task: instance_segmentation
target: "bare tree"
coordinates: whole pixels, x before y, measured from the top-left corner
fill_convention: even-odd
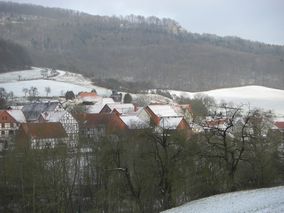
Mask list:
[[[38,96],[39,93],[37,87],[32,87],[34,86],[30,87],[29,92],[29,97],[31,100],[35,98],[37,96]]]
[[[223,166],[224,173],[226,181],[226,190],[230,191],[234,190],[235,178],[235,174],[238,168],[240,162],[243,158],[244,153],[247,147],[248,127],[249,127],[248,123],[252,116],[252,111],[248,110],[244,115],[241,107],[231,107],[225,104],[221,108],[221,112],[214,115],[210,119],[203,122],[205,140],[207,144],[204,148],[202,155],[207,158],[213,158],[218,159],[219,163]]]
[[[51,91],[51,89],[48,85],[48,87],[45,87],[46,96],[48,96],[48,95]]]
[[[25,96],[26,98],[26,96],[29,91],[29,89],[27,88],[23,88],[22,91],[24,92]]]

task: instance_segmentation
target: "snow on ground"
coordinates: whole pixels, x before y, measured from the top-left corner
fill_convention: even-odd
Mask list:
[[[90,89],[80,86],[74,85],[69,83],[59,82],[48,80],[31,80],[29,81],[23,81],[7,83],[1,83],[0,86],[5,88],[5,90],[9,92],[13,90],[14,96],[18,97],[23,96],[25,95],[23,91],[22,92],[23,88],[28,88],[28,89],[32,86],[37,88],[40,96],[44,96],[46,95],[45,88],[49,86],[51,89],[49,96],[57,96],[64,95],[66,91],[71,90],[76,94],[77,93],[81,91],[89,90]]]
[[[191,98],[198,94],[205,94],[215,98],[217,102],[225,101],[227,102],[231,102],[238,105],[241,104],[248,104],[252,107],[262,108],[268,110],[272,110],[278,114],[284,115],[284,90],[274,89],[266,87],[260,86],[245,86],[243,87],[227,88],[201,92],[195,93],[180,91],[171,90],[169,91],[172,96]]]
[[[99,95],[104,96],[108,96],[111,94],[111,90],[105,88],[92,85],[92,81],[84,77],[80,74],[73,73],[65,71],[60,70],[56,70],[58,74],[57,75],[44,80],[42,78],[41,70],[45,68],[38,68],[34,67],[30,70],[18,71],[0,74],[0,87],[4,87],[7,92],[13,92],[15,96],[19,97],[24,96],[23,88],[37,87],[40,96],[46,96],[45,87],[51,87],[51,92],[48,96],[59,96],[64,95],[66,91],[71,90],[76,94],[79,92],[89,92],[93,89],[95,89]],[[18,79],[20,75],[20,80]]]
[[[91,80],[79,74],[60,70],[56,70],[58,74],[45,80],[42,79],[41,70],[46,68],[31,67],[33,68],[29,70],[18,71],[0,74],[0,87],[4,87],[7,92],[12,91],[15,96],[24,96],[23,88],[29,88],[32,86],[37,87],[41,96],[46,96],[45,87],[50,87],[51,89],[49,96],[57,96],[64,95],[66,91],[71,90],[76,94],[82,91],[91,91],[92,89],[96,89],[97,93],[102,96],[108,96],[111,94],[111,90],[105,88],[92,85]],[[169,90],[170,94],[173,96],[192,98],[197,94],[205,94],[215,98],[219,102],[223,101],[230,102],[238,105],[241,104],[249,104],[253,107],[263,108],[267,110],[271,109],[276,113],[284,117],[284,90],[280,90],[259,86],[246,86],[242,87],[220,89],[195,93],[187,92],[183,91]],[[143,95],[133,94],[133,99],[142,99],[146,102],[171,102],[171,100],[164,97],[152,94]]]
[[[18,81],[20,77],[21,80],[29,80],[42,78],[41,71],[43,68],[32,67],[31,70],[25,70],[12,72],[4,73],[0,74],[0,83],[4,83],[14,81]]]
[[[190,202],[184,205],[163,212],[166,213],[248,213],[284,213],[284,186],[279,187],[268,188],[253,190],[222,194],[209,197]]]
[[[91,80],[87,78],[80,74],[65,71],[59,70],[58,70],[56,71],[60,74],[56,75],[58,76],[52,77],[52,80],[66,82],[72,83],[80,85],[85,85],[92,86],[92,84]]]

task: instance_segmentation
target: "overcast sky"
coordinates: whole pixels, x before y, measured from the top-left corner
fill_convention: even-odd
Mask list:
[[[92,14],[101,15],[127,15],[131,14],[147,16],[157,16],[161,18],[165,17],[174,19],[180,23],[184,28],[191,32],[202,33],[210,33],[223,36],[228,35],[238,36],[246,39],[255,40],[267,43],[284,45],[284,0],[11,0],[22,3],[30,3],[52,7],[58,7],[78,10]]]

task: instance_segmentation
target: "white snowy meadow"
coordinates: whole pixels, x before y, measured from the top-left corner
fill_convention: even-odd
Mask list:
[[[97,93],[102,96],[108,96],[111,94],[111,90],[105,88],[92,85],[91,80],[79,74],[69,72],[60,70],[57,70],[57,75],[46,79],[43,78],[41,72],[43,68],[34,68],[31,70],[26,70],[0,74],[0,87],[4,87],[7,92],[13,92],[16,97],[24,96],[23,88],[37,87],[40,96],[46,96],[45,88],[50,86],[51,91],[48,96],[60,96],[65,95],[66,91],[71,90],[76,94],[83,91],[91,91],[92,89],[96,89]],[[215,98],[217,102],[231,102],[238,105],[241,104],[250,105],[253,109],[255,107],[274,111],[277,115],[284,116],[284,90],[274,89],[261,86],[242,86],[244,87],[227,88],[194,93],[184,91],[170,90],[169,91],[172,96],[191,98],[198,94],[205,94]]]
[[[40,96],[46,96],[45,88],[50,86],[51,91],[48,96],[60,96],[64,95],[67,91],[72,90],[76,94],[80,92],[89,92],[93,89],[96,89],[97,93],[102,96],[108,96],[111,94],[111,90],[105,88],[92,85],[91,80],[82,76],[82,75],[69,72],[65,71],[57,70],[57,75],[53,77],[47,78],[49,79],[44,79],[41,73],[42,68],[34,68],[31,70],[19,71],[1,74],[0,75],[0,87],[4,87],[7,92],[13,92],[15,96],[20,97],[25,95],[23,88],[37,87]]]
[[[200,94],[204,94],[214,98],[218,102],[225,102],[232,103],[238,105],[242,104],[246,105],[250,105],[251,108],[260,108],[266,110],[273,110],[277,114],[284,115],[284,90],[274,89],[266,87],[260,86],[244,86],[242,87],[226,88],[194,93],[182,91],[171,90],[169,91],[172,96],[182,97],[187,98],[192,98],[196,95]]]
[[[284,213],[284,186],[279,187],[267,188],[254,190],[244,191],[222,194],[217,195],[193,201],[183,205],[163,212],[164,213],[249,213]]]

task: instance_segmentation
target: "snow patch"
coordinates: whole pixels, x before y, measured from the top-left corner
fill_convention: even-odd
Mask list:
[[[164,211],[164,213],[220,213],[238,213],[243,212],[258,213],[271,212],[276,213],[280,213],[284,212],[284,186],[280,186],[282,187],[278,187],[261,189],[245,191],[230,193],[222,194],[209,197],[190,202],[186,204],[179,207]]]
[[[25,70],[6,73],[0,74],[0,87],[4,87],[7,92],[13,92],[15,96],[19,97],[24,96],[23,88],[37,87],[40,96],[46,96],[45,87],[51,87],[51,92],[48,96],[60,96],[64,95],[67,91],[72,90],[75,94],[79,92],[85,91],[89,92],[94,88],[99,96],[108,96],[111,94],[111,90],[102,87],[94,86],[91,80],[85,77],[80,74],[73,73],[61,70],[56,70],[57,74],[56,76],[52,76],[45,79],[44,80],[41,71],[46,68],[42,68],[34,67],[30,70]]]
[[[188,98],[194,98],[194,96],[198,94],[202,94],[210,96],[214,98],[219,103],[223,101],[227,102],[231,102],[237,105],[244,104],[248,104],[253,108],[261,108],[267,110],[273,110],[275,113],[284,115],[284,90],[275,89],[261,86],[242,86],[244,87],[239,87],[219,89],[201,92],[194,93],[183,91],[171,90],[169,91],[172,96]]]

